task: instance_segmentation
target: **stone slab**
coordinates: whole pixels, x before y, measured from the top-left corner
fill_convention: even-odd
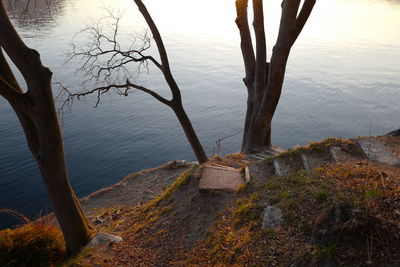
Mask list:
[[[281,158],[277,158],[273,160],[274,169],[275,171],[275,175],[280,177],[288,175],[289,171],[288,172],[289,168],[284,161],[285,160],[279,159]]]
[[[357,140],[358,144],[363,151],[366,156],[369,160],[388,164],[394,166],[400,166],[400,159],[397,157],[390,151],[378,140],[374,138],[361,138]]]
[[[202,174],[201,178],[199,182],[199,189],[215,189],[224,190],[235,191],[245,183],[242,177],[242,173],[238,170],[233,168],[222,166],[217,166],[209,164],[205,164],[203,167]]]

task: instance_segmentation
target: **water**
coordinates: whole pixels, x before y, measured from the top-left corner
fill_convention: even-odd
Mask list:
[[[282,96],[273,124],[273,143],[284,148],[330,137],[348,137],[372,134],[383,134],[399,127],[400,75],[400,0],[325,0],[318,2],[309,21],[291,53]],[[246,92],[241,80],[244,74],[239,45],[238,32],[234,23],[235,13],[233,1],[145,0],[162,33],[169,55],[173,72],[182,90],[185,107],[206,149],[210,154],[217,139],[241,129],[244,118]],[[77,195],[81,197],[120,180],[129,173],[158,165],[177,158],[195,159],[171,110],[149,96],[135,91],[128,98],[113,94],[104,96],[99,107],[94,108],[95,98],[87,98],[82,102],[75,102],[70,112],[64,112],[62,123],[70,178]],[[54,71],[54,80],[79,91],[84,77],[75,72],[80,63],[76,60],[65,64],[65,54],[70,51],[70,44],[75,34],[89,24],[89,19],[96,20],[106,15],[105,8],[116,12],[123,10],[121,37],[126,45],[129,33],[144,31],[144,24],[132,1],[58,0],[49,1],[50,9],[45,4],[45,0],[32,1],[28,11],[24,12],[27,0],[13,2],[11,16],[24,40],[41,53],[44,64]],[[24,136],[15,116],[6,102],[0,98],[0,207],[15,209],[34,218],[51,208],[35,164],[26,146]],[[269,50],[275,41],[280,12],[278,1],[266,1],[266,28]],[[136,81],[156,90],[161,94],[168,97],[168,88],[154,68],[150,68],[148,74],[145,70]],[[240,147],[240,134],[222,142],[224,153],[238,151]],[[0,214],[0,228],[19,223],[6,215]],[[77,37],[74,41],[81,45],[88,40]],[[54,90],[59,90],[55,83]]]

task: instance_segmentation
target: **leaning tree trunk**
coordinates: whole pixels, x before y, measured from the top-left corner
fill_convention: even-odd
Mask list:
[[[236,23],[240,32],[241,42],[241,48],[245,69],[246,76],[243,80],[246,86],[248,92],[247,107],[242,146],[242,152],[250,153],[256,150],[271,146],[271,123],[277,107],[280,97],[286,69],[287,62],[291,48],[302,30],[315,4],[316,0],[304,0],[303,4],[298,15],[301,0],[283,0],[282,5],[282,12],[278,37],[271,56],[271,63],[267,62],[267,50],[264,26],[263,7],[263,0],[253,0],[253,9],[254,19],[253,23],[256,48],[254,52],[247,12],[248,0],[236,0],[236,6],[237,14]]]
[[[69,183],[66,169],[63,142],[52,93],[51,82],[52,72],[42,65],[38,52],[26,46],[19,36],[8,17],[2,1],[0,3],[0,93],[11,105],[18,117],[24,131],[29,148],[39,167],[57,218],[64,236],[68,253],[75,253],[83,246],[87,244],[90,238],[90,228],[85,218],[81,207]],[[2,50],[4,50],[22,74],[29,89],[24,94],[3,54]]]
[[[134,0],[139,10],[143,16],[147,23],[151,31],[157,47],[160,56],[161,64],[157,64],[159,68],[163,74],[164,78],[168,85],[171,91],[172,95],[172,100],[167,100],[161,97],[157,96],[156,98],[163,103],[171,107],[175,113],[182,127],[196,157],[200,164],[207,162],[208,158],[198,138],[189,118],[186,113],[183,107],[182,102],[181,93],[179,88],[171,72],[168,56],[160,33],[154,21],[151,16],[146,7],[141,0]]]
[[[204,163],[208,161],[208,159],[204,150],[198,138],[190,120],[187,115],[181,103],[178,103],[177,106],[172,106],[172,108],[176,115],[178,119],[181,126],[185,133],[185,135],[191,146],[194,153],[200,164]]]

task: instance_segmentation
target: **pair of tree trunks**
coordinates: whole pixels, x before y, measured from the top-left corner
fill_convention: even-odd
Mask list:
[[[26,46],[10,21],[2,1],[0,2],[0,95],[6,99],[14,110],[22,126],[30,150],[37,163],[64,237],[68,253],[74,254],[83,246],[87,244],[91,237],[90,228],[85,218],[81,207],[70,185],[67,174],[62,136],[54,103],[51,82],[52,72],[47,68],[43,66],[38,52]],[[3,50],[22,74],[27,84],[26,93],[22,90],[13,73],[5,57]]]
[[[277,41],[272,51],[270,62],[267,62],[267,50],[265,33],[263,5],[263,0],[252,0],[254,18],[253,25],[255,40],[255,51],[254,48],[248,18],[248,0],[236,0],[236,6],[237,14],[236,23],[238,27],[241,39],[241,48],[245,69],[245,77],[243,80],[248,92],[247,105],[242,146],[242,152],[249,153],[271,146],[271,123],[281,94],[287,63],[291,48],[302,30],[317,0],[304,0],[300,9],[301,0],[283,0],[282,5],[282,13]]]

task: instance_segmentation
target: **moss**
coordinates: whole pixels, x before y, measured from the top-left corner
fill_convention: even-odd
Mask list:
[[[286,199],[292,196],[292,193],[288,191],[284,190],[286,191],[283,191],[278,194],[278,198],[282,199]]]
[[[284,206],[288,209],[293,209],[297,208],[298,204],[297,204],[296,200],[292,199],[290,199],[284,202]]]
[[[303,170],[296,172],[289,175],[286,179],[288,182],[297,185],[306,185],[315,183],[317,180],[315,176]]]
[[[147,211],[152,207],[157,206],[160,202],[164,200],[168,200],[173,192],[175,192],[181,187],[186,184],[189,180],[193,178],[194,169],[196,169],[198,167],[193,167],[195,168],[193,169],[186,170],[180,177],[176,179],[174,183],[165,190],[160,196],[149,202],[143,207],[143,211]]]
[[[365,195],[366,198],[378,198],[382,196],[382,191],[378,189],[368,189],[370,190],[366,190]]]
[[[262,233],[263,237],[268,238],[274,237],[276,234],[276,230],[273,228],[267,228],[269,229],[264,229],[260,232]]]
[[[279,183],[275,181],[271,181],[267,183],[264,186],[264,188],[270,190],[274,190],[279,188]]]
[[[70,267],[83,266],[78,262],[85,258],[90,257],[94,249],[89,247],[84,249],[77,254],[71,257],[70,257],[56,266],[63,267]],[[85,264],[84,266],[86,266]]]
[[[327,200],[327,194],[324,190],[320,190],[316,192],[315,195],[315,199],[319,202],[323,202]]]
[[[299,146],[295,148],[282,153],[272,158],[281,158],[285,157],[294,156],[298,155],[306,151],[307,149],[308,148],[303,146]]]
[[[141,232],[146,226],[145,224],[135,224],[133,225],[135,226],[131,227],[131,231],[137,233]]]
[[[239,193],[242,193],[246,191],[247,186],[245,183],[241,185],[237,188],[237,192]]]
[[[327,258],[331,258],[335,257],[336,253],[337,250],[336,245],[332,245],[327,247],[319,249],[314,253],[315,257],[319,260],[320,259]]]
[[[259,199],[260,197],[258,192],[251,194],[249,197],[245,198],[241,198],[237,200],[237,206],[233,213],[234,219],[234,227],[238,227],[244,224],[258,219],[260,215],[258,211],[254,209],[257,207],[256,203]]]

